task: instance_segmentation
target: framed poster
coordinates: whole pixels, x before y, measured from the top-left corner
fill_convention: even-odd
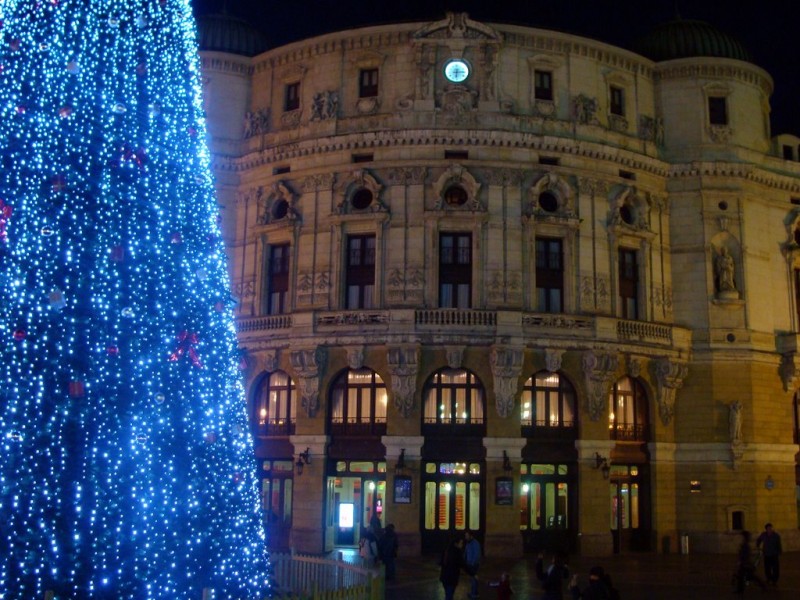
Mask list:
[[[405,476],[396,476],[394,480],[394,502],[401,504],[410,504],[412,495],[412,478]]]
[[[496,479],[495,502],[498,505],[513,505],[513,479],[509,477],[500,477]]]

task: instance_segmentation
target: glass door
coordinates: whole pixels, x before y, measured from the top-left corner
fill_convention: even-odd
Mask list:
[[[521,464],[521,492],[519,496],[520,526],[526,551],[535,552],[569,552],[573,544],[573,536],[571,532],[574,528],[571,517],[575,500],[575,487],[572,483],[572,474],[569,466],[561,464]]]
[[[609,489],[610,526],[613,540],[613,548],[615,554],[639,549],[644,531],[642,524],[642,492],[639,477],[639,470],[637,466],[615,465],[611,467]]]
[[[438,463],[430,462],[425,464],[425,470],[423,482],[424,506],[422,517],[422,541],[423,551],[440,552],[453,535],[457,535],[467,530],[475,532],[477,538],[482,542],[483,508],[482,500],[483,480],[481,465],[477,463]]]
[[[293,461],[264,461],[263,466],[265,473],[261,481],[261,499],[268,547],[272,550],[289,548],[289,535],[291,530],[292,516]]]

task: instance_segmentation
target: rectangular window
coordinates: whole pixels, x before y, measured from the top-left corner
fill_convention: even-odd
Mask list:
[[[726,101],[726,97],[717,97],[713,96],[708,98],[709,123],[712,125],[728,125],[728,119]]]
[[[346,271],[346,299],[345,304],[347,309],[367,309],[373,307],[373,299],[375,275],[375,235],[357,235],[348,237],[347,242]]]
[[[794,147],[790,145],[783,145],[783,158],[786,160],[793,160],[794,158]]]
[[[537,302],[538,310],[542,312],[553,313],[563,312],[563,300],[564,278],[562,239],[536,238],[536,270]]]
[[[300,108],[300,97],[299,93],[300,89],[300,82],[294,82],[286,85],[285,89],[284,104],[284,111],[292,111]]]
[[[610,86],[610,113],[614,115],[624,116],[625,112],[625,104],[624,91],[622,88],[615,86]]]
[[[359,97],[362,98],[377,97],[378,95],[379,70],[376,68],[371,69],[361,69],[359,76]]]
[[[635,319],[639,318],[638,311],[638,273],[637,254],[635,250],[623,249],[619,249],[619,297],[621,309],[621,317],[627,319]]]
[[[287,300],[289,285],[289,244],[281,244],[268,246],[269,257],[267,282],[268,288],[268,303],[267,312],[271,315],[284,314],[287,310]]]
[[[553,101],[552,72],[548,71],[534,70],[534,95],[535,99],[542,100]]]
[[[465,233],[449,233],[440,235],[439,280],[439,307],[444,308],[456,308],[465,309],[471,307],[472,249],[471,234]]]

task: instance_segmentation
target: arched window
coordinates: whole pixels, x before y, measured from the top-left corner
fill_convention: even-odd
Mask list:
[[[276,371],[264,378],[260,385],[256,396],[254,422],[256,426],[256,434],[264,436],[283,436],[295,434],[296,406],[296,391],[294,383],[286,372]]]
[[[386,387],[381,377],[371,369],[363,368],[357,370],[347,369],[336,379],[331,388],[330,415],[331,435],[384,435],[386,431],[387,397]]]
[[[484,389],[479,379],[472,372],[462,369],[453,369],[445,368],[434,373],[425,385],[424,394],[423,428],[432,434],[431,427],[437,428],[445,427],[469,435],[482,435],[485,428],[485,396]]]
[[[609,429],[611,439],[619,441],[645,441],[647,437],[647,398],[643,386],[638,381],[628,377],[623,377],[614,384],[609,401]]]
[[[575,428],[576,410],[576,396],[574,388],[568,380],[557,373],[542,371],[527,380],[524,386],[521,401],[521,423],[523,427]]]

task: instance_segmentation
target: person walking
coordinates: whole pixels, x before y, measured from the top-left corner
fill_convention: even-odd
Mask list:
[[[767,583],[776,586],[780,575],[780,569],[779,558],[782,552],[782,548],[780,535],[774,531],[772,523],[766,523],[764,531],[758,537],[756,541],[756,547],[762,550],[765,576]]]
[[[385,566],[385,577],[386,581],[394,581],[396,574],[396,560],[399,544],[397,535],[395,531],[395,526],[391,523],[386,526],[382,537],[379,542],[379,555]]]
[[[458,584],[461,570],[463,566],[463,551],[464,543],[463,539],[452,539],[442,555],[440,562],[440,575],[439,579],[443,586],[444,590],[444,600],[453,600],[456,588]]]
[[[757,574],[753,561],[752,550],[750,546],[751,536],[750,531],[744,530],[741,533],[742,539],[737,556],[737,567],[735,577],[735,581],[736,587],[735,592],[740,595],[744,595],[745,586],[750,582],[756,582],[763,590],[767,589],[766,585]]]
[[[539,554],[535,566],[537,578],[540,580],[544,594],[541,600],[563,600],[563,581],[569,578],[569,570],[560,554],[555,554],[552,559],[551,563],[546,570],[543,566],[543,554]]]
[[[464,534],[464,539],[465,543],[464,550],[464,568],[471,578],[471,587],[469,597],[473,599],[479,598],[478,589],[478,580],[477,575],[480,564],[481,554],[481,546],[470,530],[466,530]]]
[[[587,585],[581,592],[577,579],[577,575],[573,577],[569,587],[572,600],[619,600],[619,594],[612,584],[610,579],[601,566],[592,566],[589,572],[589,580]]]

